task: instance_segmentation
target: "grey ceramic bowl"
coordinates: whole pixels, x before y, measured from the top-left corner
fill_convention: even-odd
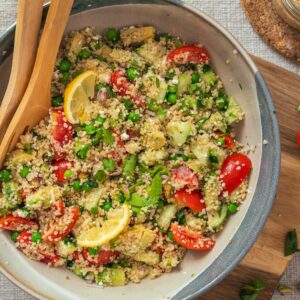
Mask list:
[[[77,0],[74,5],[67,30],[79,29],[90,24],[101,31],[108,27],[119,27],[135,24],[152,24],[161,32],[166,32],[180,36],[189,43],[203,43],[212,57],[212,64],[223,81],[228,94],[234,96],[245,112],[246,119],[238,128],[240,140],[246,145],[256,145],[256,151],[250,154],[253,165],[253,169],[250,180],[250,192],[239,213],[231,218],[222,232],[216,236],[217,242],[215,248],[209,253],[196,253],[189,251],[179,268],[170,274],[166,274],[154,280],[146,280],[138,285],[131,284],[127,286],[101,289],[95,285],[91,285],[78,278],[67,270],[48,268],[43,264],[29,260],[15,249],[7,233],[0,233],[0,259],[1,271],[16,284],[38,298],[57,299],[98,299],[104,297],[108,299],[164,299],[168,297],[174,299],[190,299],[203,294],[227,275],[246,254],[257,238],[271,209],[277,186],[280,164],[280,148],[278,127],[272,100],[261,74],[246,52],[228,32],[213,20],[198,10],[181,3],[158,0],[82,1]],[[9,72],[13,43],[14,25],[0,38],[0,96],[4,92]],[[268,141],[267,146],[262,143],[263,139]]]

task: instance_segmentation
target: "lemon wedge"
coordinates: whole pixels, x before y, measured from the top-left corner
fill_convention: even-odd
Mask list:
[[[76,77],[67,87],[64,94],[64,112],[67,119],[70,123],[74,124],[83,123],[88,120],[88,108],[90,104],[89,98],[93,98],[95,93],[96,72],[89,70]]]
[[[127,204],[123,204],[121,207],[109,210],[108,217],[102,224],[102,226],[97,226],[97,225],[90,227],[90,228],[79,233],[77,237],[77,244],[82,247],[95,247],[100,246],[108,242],[120,234],[127,226],[129,222],[130,218],[130,209]]]

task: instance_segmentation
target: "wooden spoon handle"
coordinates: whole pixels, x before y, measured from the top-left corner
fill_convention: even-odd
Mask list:
[[[53,71],[59,46],[63,35],[70,11],[74,0],[52,0],[50,5],[43,33],[40,42],[34,67],[28,86],[19,106],[15,113],[3,138],[0,148],[0,167],[2,166],[7,153],[13,149],[21,135],[33,127],[48,114],[48,111],[51,106],[50,101],[50,88]]]
[[[16,32],[15,34],[13,58],[12,67],[9,81],[5,95],[1,103],[0,112],[0,141],[1,141],[10,122],[23,96],[30,78],[35,59],[38,43],[39,33],[41,24],[43,5],[43,0],[37,0],[31,1],[23,0],[19,0],[18,5]]]

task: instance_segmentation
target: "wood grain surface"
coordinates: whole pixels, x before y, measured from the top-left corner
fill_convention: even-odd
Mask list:
[[[265,280],[268,285],[265,291],[256,299],[261,300],[267,300],[271,298],[280,278],[284,272],[288,264],[292,257],[284,257],[283,252],[285,234],[290,230],[295,228],[300,236],[300,151],[296,143],[296,138],[298,130],[300,130],[300,115],[297,111],[297,107],[300,105],[300,76],[272,64],[261,59],[253,57],[263,75],[267,83],[273,98],[280,127],[282,154],[281,171],[277,196],[272,211],[260,236],[251,250],[236,269],[227,276],[227,278],[199,299],[212,300],[232,300],[239,299],[239,289],[245,283],[251,281],[252,278],[259,278]]]

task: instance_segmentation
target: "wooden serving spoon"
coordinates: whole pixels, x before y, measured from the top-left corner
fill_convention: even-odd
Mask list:
[[[10,77],[6,92],[1,103],[0,112],[0,141],[1,141],[10,122],[26,90],[32,71],[36,55],[38,44],[39,34],[41,23],[43,7],[43,0],[28,1],[26,0],[19,0],[18,5],[15,39],[14,40],[14,48],[12,66]]]
[[[17,142],[20,136],[31,129],[48,114],[48,111],[51,106],[50,101],[50,90],[52,75],[58,50],[73,3],[73,0],[52,0],[50,5],[44,29],[41,38],[34,67],[28,86],[19,106],[14,115],[0,146],[0,166],[2,166],[7,153],[13,149]]]

